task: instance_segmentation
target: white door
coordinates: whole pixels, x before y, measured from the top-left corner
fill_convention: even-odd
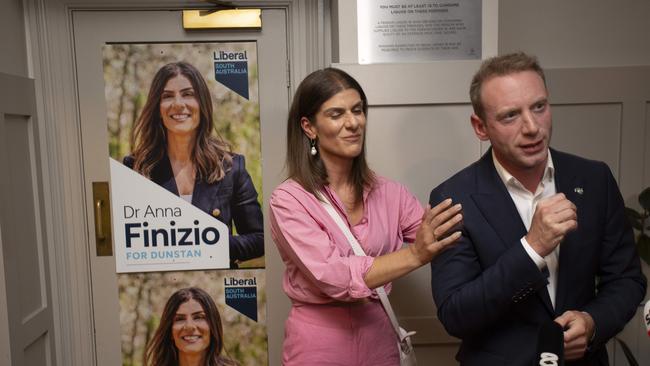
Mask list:
[[[45,228],[44,195],[46,191],[42,177],[38,124],[36,120],[36,108],[34,82],[30,79],[0,73],[0,172],[0,251],[0,365],[55,365],[53,323],[53,304],[50,280],[47,232]]]
[[[92,182],[109,181],[107,117],[104,90],[102,48],[106,43],[162,43],[187,42],[256,41],[259,72],[260,121],[262,141],[263,170],[263,196],[268,197],[278,178],[283,156],[277,153],[277,144],[282,144],[288,101],[286,15],[284,10],[266,9],[262,13],[263,27],[262,31],[201,31],[187,32],[182,29],[180,11],[74,11],[73,16],[73,27],[82,139],[89,237],[93,241],[95,237]],[[90,243],[90,265],[97,365],[117,365],[121,363],[118,293],[114,256],[96,256],[94,243]],[[266,253],[270,252],[270,235],[265,236]]]

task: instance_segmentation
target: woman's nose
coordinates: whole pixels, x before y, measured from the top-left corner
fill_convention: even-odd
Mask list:
[[[345,116],[345,126],[351,129],[355,129],[359,127],[360,122],[357,115],[353,114],[355,113],[348,112]]]
[[[189,319],[184,322],[183,327],[186,329],[191,329],[195,328],[195,324],[193,320]]]
[[[172,99],[172,107],[180,107],[184,106],[184,102],[182,97],[179,94]]]

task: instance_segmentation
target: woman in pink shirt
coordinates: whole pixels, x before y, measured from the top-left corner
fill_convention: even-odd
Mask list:
[[[424,210],[418,201],[404,186],[377,175],[368,167],[365,157],[365,143],[367,99],[360,85],[349,75],[338,69],[329,68],[311,73],[298,87],[289,113],[287,135],[287,165],[289,178],[275,189],[270,200],[270,215],[272,235],[286,267],[283,280],[283,289],[292,301],[292,308],[285,324],[283,365],[400,365],[396,337],[389,320],[373,289],[382,286],[390,291],[390,282],[427,263],[441,251],[460,237],[459,231],[444,236],[462,220],[460,205],[453,205],[448,199],[432,209]],[[318,193],[327,197],[368,256],[356,256],[344,234],[320,203]],[[409,246],[402,248],[402,242],[413,242]]]

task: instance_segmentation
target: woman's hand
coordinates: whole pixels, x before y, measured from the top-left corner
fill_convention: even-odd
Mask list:
[[[376,257],[372,265],[364,277],[367,286],[372,289],[399,278],[429,262],[444,249],[458,240],[461,236],[459,229],[462,221],[461,204],[452,205],[452,199],[447,199],[433,208],[428,207],[423,216],[421,224],[416,233],[415,242],[397,251]]]
[[[461,237],[461,233],[459,229],[462,221],[461,204],[452,205],[452,199],[448,198],[432,208],[428,205],[423,216],[421,224],[416,234],[415,242],[408,247],[411,253],[418,262],[423,265],[429,262],[443,250],[455,242]]]

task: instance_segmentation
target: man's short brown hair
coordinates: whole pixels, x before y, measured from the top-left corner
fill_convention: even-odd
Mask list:
[[[475,113],[479,118],[484,119],[484,107],[481,100],[481,90],[483,83],[493,77],[506,75],[519,72],[528,71],[534,71],[541,77],[546,87],[546,82],[544,72],[538,62],[537,58],[522,52],[517,52],[504,55],[492,57],[484,61],[479,69],[473,77],[470,87],[470,99]]]

